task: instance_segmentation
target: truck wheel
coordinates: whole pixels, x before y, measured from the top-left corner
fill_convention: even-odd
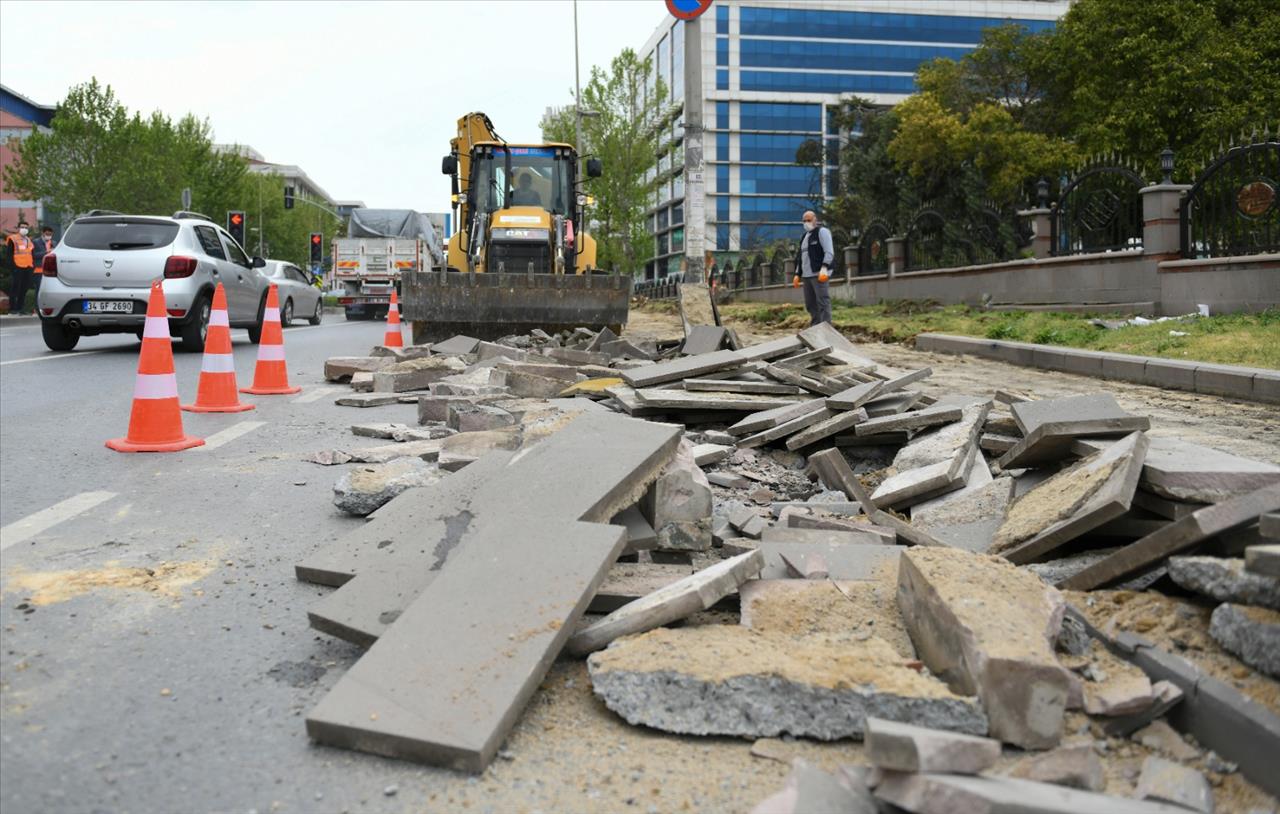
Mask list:
[[[291,326],[293,317],[293,306],[292,299],[288,297],[280,314],[280,319],[282,328],[286,328]]]
[[[180,329],[180,348],[187,352],[203,352],[211,311],[210,301],[207,295],[202,294],[197,299],[191,310],[191,317]]]
[[[63,352],[73,350],[79,339],[79,334],[70,330],[55,319],[41,320],[42,334],[45,343],[50,350]]]
[[[311,325],[321,325],[323,309],[323,299],[318,299],[317,301],[314,315],[308,320]]]

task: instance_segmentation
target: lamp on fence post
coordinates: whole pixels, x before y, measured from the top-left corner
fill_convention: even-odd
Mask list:
[[[1174,153],[1171,147],[1167,146],[1160,154],[1160,167],[1163,174],[1162,185],[1169,185],[1173,183],[1172,174],[1174,167]]]
[[[1037,183],[1037,207],[1041,209],[1048,209],[1049,183],[1046,178],[1042,177]]]

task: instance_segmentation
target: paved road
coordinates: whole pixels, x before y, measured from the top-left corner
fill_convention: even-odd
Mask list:
[[[346,323],[339,315],[317,327],[302,326],[285,331],[291,380],[305,389],[297,396],[249,397],[259,408],[242,414],[183,414],[186,433],[210,439],[210,448],[165,455],[124,455],[105,449],[102,442],[126,430],[139,343],[133,336],[86,338],[72,354],[48,353],[35,326],[0,326],[0,566],[4,583],[0,606],[0,808],[7,812],[125,812],[402,810],[416,801],[412,792],[386,797],[383,788],[423,774],[421,767],[310,746],[304,734],[303,715],[358,655],[355,648],[309,631],[304,610],[323,590],[296,582],[291,568],[298,557],[361,522],[338,514],[329,501],[337,470],[300,461],[302,453],[352,441],[346,427],[373,412],[336,407],[321,375],[324,358],[363,352],[382,337],[381,323]],[[182,400],[194,399],[200,360],[199,355],[175,355]],[[242,386],[251,376],[255,351],[243,331],[233,331],[236,365]],[[413,421],[411,404],[378,409],[376,420]]]

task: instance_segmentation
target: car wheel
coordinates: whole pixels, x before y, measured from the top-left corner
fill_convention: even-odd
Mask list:
[[[256,322],[254,326],[248,328],[248,335],[251,342],[257,345],[261,341],[265,312],[266,298],[264,297],[260,302]]]
[[[286,299],[285,304],[280,316],[282,328],[290,327],[292,323],[293,313],[293,303],[291,297],[290,299]]]
[[[180,346],[183,351],[190,352],[199,352],[203,351],[208,329],[211,311],[211,304],[208,296],[203,294],[198,297],[192,309],[192,318],[180,327]]]
[[[79,334],[70,330],[58,321],[51,319],[41,321],[43,339],[49,349],[55,351],[71,351],[78,344]]]
[[[308,319],[311,325],[321,325],[323,309],[323,299],[317,299],[314,315]]]

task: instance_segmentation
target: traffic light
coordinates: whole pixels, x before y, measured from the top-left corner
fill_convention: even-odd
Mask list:
[[[316,232],[310,233],[310,261],[313,265],[317,265],[321,263],[323,258],[323,247],[322,245],[323,237],[322,233]]]
[[[294,187],[290,186],[284,186],[284,207],[286,210],[294,208]]]
[[[245,214],[243,211],[228,211],[227,216],[227,231],[239,245],[244,246]]]

